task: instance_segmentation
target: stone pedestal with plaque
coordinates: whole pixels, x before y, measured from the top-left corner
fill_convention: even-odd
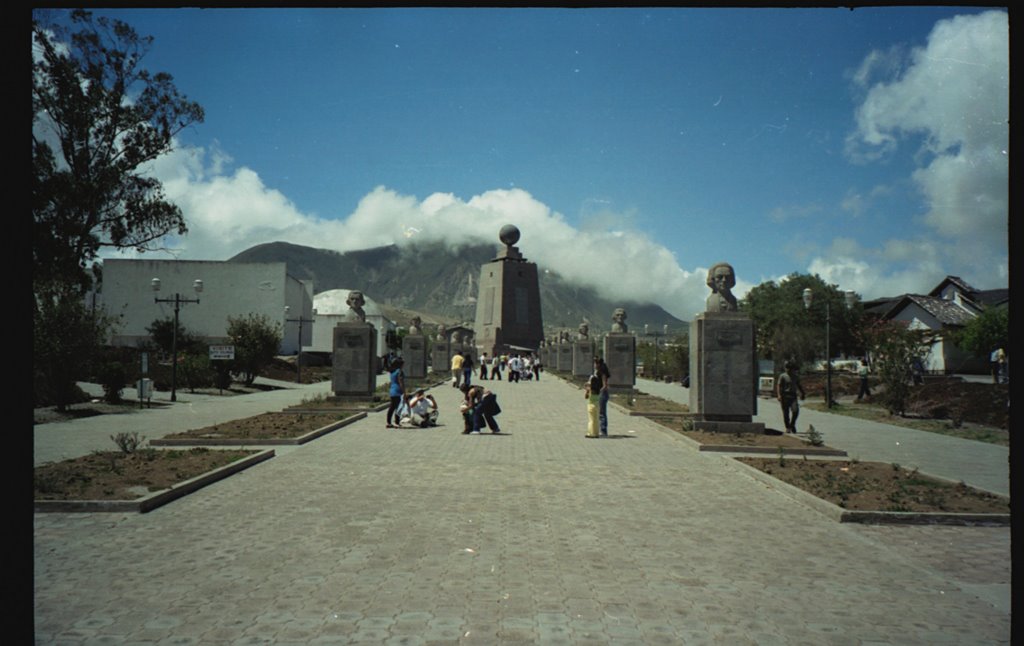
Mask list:
[[[694,415],[694,430],[737,433],[764,433],[764,424],[751,421],[757,410],[758,374],[755,347],[754,324],[747,314],[735,311],[707,312],[697,316],[690,324],[690,410]]]
[[[434,342],[431,353],[431,367],[433,372],[445,375],[450,375],[451,365],[451,343],[446,340],[438,340]]]
[[[604,339],[604,360],[610,372],[609,387],[610,392],[631,392],[635,384],[635,338],[632,334],[624,333],[610,333]]]
[[[572,374],[575,376],[586,376],[592,374],[593,370],[593,343],[588,339],[581,339],[573,342],[572,349]]]
[[[405,336],[402,340],[402,357],[404,361],[404,372],[407,377],[419,379],[425,378],[427,373],[426,337],[420,333],[416,335],[411,334]]]
[[[569,372],[572,368],[572,346],[570,342],[566,341],[561,341],[557,347],[557,369],[561,372]]]
[[[373,325],[365,322],[347,322],[337,324],[333,331],[332,390],[336,396],[372,396],[376,388],[377,358],[377,334]]]

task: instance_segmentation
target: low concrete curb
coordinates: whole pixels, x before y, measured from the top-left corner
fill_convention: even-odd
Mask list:
[[[349,413],[361,412],[370,413],[380,412],[386,410],[390,404],[389,402],[385,402],[366,408],[345,407],[329,408],[301,408],[283,409],[279,412],[287,414],[316,414]]]
[[[277,438],[250,440],[243,438],[163,438],[151,440],[149,444],[153,446],[243,446],[287,446],[303,444],[366,417],[367,412],[361,412],[294,438]]]
[[[707,452],[748,453],[779,455],[780,450],[778,447],[750,447],[734,445],[711,445],[701,444],[699,450]],[[781,447],[783,455],[815,455],[824,456],[847,457],[848,453],[842,450],[809,446],[798,448]]]
[[[757,480],[779,491],[797,502],[801,503],[837,522],[871,524],[936,525],[975,526],[1010,526],[1010,514],[982,514],[864,511],[847,510],[776,478],[756,468],[734,459],[728,459],[729,463],[739,470]]]
[[[669,418],[692,417],[696,415],[689,412],[653,412],[629,411],[628,415],[632,417],[645,417],[654,419],[661,418]],[[620,410],[627,411],[622,407],[617,405]]]
[[[275,456],[274,450],[268,449],[177,484],[171,487],[134,500],[85,500],[81,501],[67,500],[52,501],[48,500],[35,500],[33,512],[134,512],[145,513],[268,459]]]

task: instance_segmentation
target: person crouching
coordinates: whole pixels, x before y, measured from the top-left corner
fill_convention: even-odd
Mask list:
[[[494,393],[479,386],[471,386],[464,384],[461,389],[465,397],[462,407],[465,423],[463,434],[480,434],[481,427],[485,424],[493,434],[500,433],[500,429],[494,417],[501,412]]]

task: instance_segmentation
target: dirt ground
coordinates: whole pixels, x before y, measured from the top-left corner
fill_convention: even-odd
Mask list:
[[[142,449],[129,454],[119,451],[97,452],[78,458],[41,466],[34,469],[34,500],[133,500],[224,466],[256,452],[251,450],[216,450],[204,448],[194,448],[185,450]]]
[[[955,423],[968,422],[1000,429],[1009,429],[1009,385],[969,382],[957,377],[927,377],[922,385],[912,386],[905,414],[909,417],[949,420]],[[832,385],[833,399],[846,396],[855,397],[859,391],[859,379],[853,376],[833,374]],[[800,376],[809,400],[824,400],[825,376],[820,374]],[[872,380],[871,389],[875,396],[868,401],[878,401],[879,385]]]
[[[743,447],[798,449],[810,447],[810,444],[797,435],[771,431],[762,434],[750,433],[717,433],[676,429],[684,435],[702,444],[713,445],[723,445]],[[828,449],[833,448],[822,444],[818,448]]]
[[[263,439],[272,439],[295,438],[333,423],[339,420],[339,415],[324,413],[293,413],[271,412],[250,417],[178,433],[170,434],[164,437],[171,439],[193,438],[212,439],[236,439],[249,441]]]
[[[897,465],[874,462],[861,462],[806,459],[801,457],[771,458],[744,458],[736,459],[814,495],[846,509],[865,511],[976,513],[1009,513],[1009,503],[1000,497],[959,484],[946,483],[905,469]]]

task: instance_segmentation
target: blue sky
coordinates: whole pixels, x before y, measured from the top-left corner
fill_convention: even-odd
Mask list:
[[[151,168],[184,211],[191,232],[152,256],[221,260],[256,244],[280,240],[343,251],[419,239],[497,243],[497,230],[507,222],[521,227],[520,250],[544,269],[596,286],[612,297],[651,300],[685,320],[704,308],[706,268],[722,260],[736,267],[739,294],[761,281],[809,271],[867,298],[928,290],[951,273],[982,289],[1008,286],[1008,28],[1006,11],[969,7],[883,7],[850,9],[656,8],[618,9],[419,8],[365,9],[130,9],[98,11],[155,38],[145,67],[171,73],[179,90],[205,107],[206,121],[180,134],[176,150]]]

